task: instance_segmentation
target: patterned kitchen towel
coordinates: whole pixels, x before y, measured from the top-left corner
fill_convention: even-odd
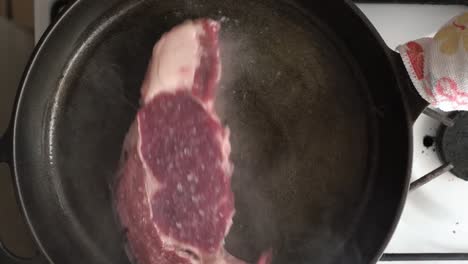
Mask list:
[[[462,110],[468,110],[468,11],[451,20],[439,30],[433,38],[424,38],[409,42],[403,45],[398,46],[397,48],[414,85],[421,96],[433,106],[445,111]]]

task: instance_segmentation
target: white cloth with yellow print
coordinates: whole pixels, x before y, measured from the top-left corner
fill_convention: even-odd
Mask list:
[[[456,17],[451,20],[439,30],[433,38],[424,38],[409,42],[403,45],[397,47],[402,59],[415,87],[421,96],[433,106],[445,111],[464,110],[468,110],[468,11]]]

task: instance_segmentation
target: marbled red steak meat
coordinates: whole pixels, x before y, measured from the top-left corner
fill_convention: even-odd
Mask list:
[[[229,159],[230,149],[228,129],[222,126],[213,108],[215,92],[220,78],[220,65],[218,41],[219,24],[213,20],[202,19],[183,23],[164,35],[154,47],[152,57],[141,89],[142,97],[142,104],[124,142],[121,165],[115,190],[117,210],[121,223],[125,227],[130,255],[140,264],[227,263],[245,263],[226,253],[223,247],[224,238],[229,231],[234,213],[234,198],[230,185],[233,167]],[[268,255],[261,257],[260,262],[267,263]]]

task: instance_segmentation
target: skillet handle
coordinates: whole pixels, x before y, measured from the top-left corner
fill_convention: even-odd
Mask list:
[[[49,263],[39,254],[30,258],[24,258],[17,256],[13,253],[8,250],[2,242],[0,237],[0,263],[3,264],[42,264]],[[6,132],[0,139],[0,163],[7,163],[11,169],[12,163],[12,135],[10,127]]]
[[[429,103],[422,98],[418,93],[411,80],[405,66],[404,65],[399,53],[392,50],[388,49],[388,51],[391,57],[392,61],[397,73],[397,77],[399,78],[402,94],[406,102],[410,117],[412,122],[414,123],[419,115],[420,115],[429,104]]]

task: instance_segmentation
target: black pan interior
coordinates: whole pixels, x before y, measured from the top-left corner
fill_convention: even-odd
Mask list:
[[[124,136],[138,109],[139,89],[154,44],[165,31],[189,18],[210,17],[222,21],[221,43],[223,68],[223,76],[216,103],[216,107],[223,123],[231,129],[232,159],[235,166],[233,181],[236,203],[234,224],[226,240],[226,248],[234,255],[253,263],[263,249],[274,248],[274,263],[362,263],[375,257],[385,236],[376,241],[377,245],[368,253],[360,252],[359,246],[352,238],[361,224],[378,169],[381,116],[375,111],[382,99],[368,85],[376,81],[367,77],[362,60],[357,59],[355,49],[330,21],[346,15],[357,24],[350,8],[342,4],[332,12],[325,8],[307,9],[296,4],[279,1],[175,1],[128,1],[118,4],[88,25],[73,46],[73,50],[66,58],[54,86],[50,86],[45,110],[41,110],[43,124],[38,132],[42,143],[42,158],[46,165],[49,199],[58,199],[61,213],[50,217],[64,218],[54,227],[67,238],[68,247],[47,240],[45,233],[36,235],[50,258],[57,263],[69,263],[70,254],[79,255],[87,263],[129,263],[123,250],[125,242],[113,213],[111,190]],[[39,233],[52,223],[40,222],[45,213],[30,214],[32,227]],[[396,107],[395,115],[402,115],[401,104]],[[394,87],[387,91],[395,97],[397,93]],[[381,226],[391,229],[391,220]],[[396,122],[390,113],[388,122]],[[350,243],[354,251],[349,253]]]

